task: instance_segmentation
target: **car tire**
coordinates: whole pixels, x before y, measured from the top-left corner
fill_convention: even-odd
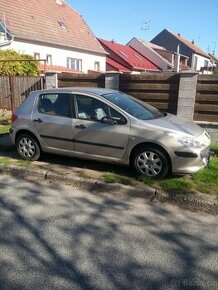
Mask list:
[[[167,175],[169,171],[170,167],[169,161],[165,153],[159,149],[145,146],[144,146],[137,149],[136,150],[133,154],[131,160],[131,165],[134,169],[136,173],[142,176],[150,177],[160,179],[164,178]]]
[[[34,161],[38,160],[39,159],[41,154],[41,150],[39,145],[36,139],[30,134],[22,134],[17,138],[16,143],[16,145],[17,151],[21,158],[25,160]]]

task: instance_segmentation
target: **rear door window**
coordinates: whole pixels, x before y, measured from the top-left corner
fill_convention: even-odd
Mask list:
[[[61,116],[66,117],[72,117],[71,102],[72,94],[58,93],[56,94],[44,94],[39,96],[38,107],[38,111],[41,113],[45,114]]]

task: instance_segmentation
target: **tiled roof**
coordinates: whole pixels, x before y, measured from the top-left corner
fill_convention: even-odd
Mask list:
[[[128,65],[129,65],[133,68],[131,69],[140,70],[161,70],[156,65],[146,58],[137,52],[132,48],[128,46],[124,45],[122,45],[113,41],[109,41],[101,39],[99,39],[100,42],[108,53],[112,52],[114,53]],[[111,59],[111,54],[110,57]]]
[[[212,55],[214,54],[209,54],[210,57],[213,61],[218,62],[218,56]]]
[[[126,72],[128,73],[132,71],[128,68],[117,62],[109,57],[106,57],[106,64],[113,68],[114,68],[114,70],[121,72]]]
[[[73,48],[100,53],[105,53],[104,49],[101,46],[94,35],[78,12],[73,9],[64,2],[60,0],[0,0],[0,20],[3,20],[3,14],[5,14],[6,22],[8,28],[17,38],[25,40],[34,41],[57,46],[63,46],[69,48]],[[57,2],[63,3],[61,5],[57,4]]]
[[[194,51],[194,52],[207,58],[210,58],[209,55],[200,48],[193,43],[184,38],[180,35],[172,32],[168,30],[166,30],[170,33],[175,37],[181,42]]]
[[[147,46],[152,48],[153,49],[157,49],[167,51],[167,49],[159,45],[151,43],[151,42],[140,40],[143,44]]]
[[[61,72],[59,73],[64,72],[73,73],[77,73],[79,72],[72,69],[61,66],[54,65],[40,64],[39,66],[39,70],[45,72]]]

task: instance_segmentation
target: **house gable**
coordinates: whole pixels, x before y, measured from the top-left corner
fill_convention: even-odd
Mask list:
[[[209,59],[209,56],[199,48],[195,45],[182,37],[181,36],[171,32],[169,30],[165,29],[164,30],[160,32],[157,36],[152,39],[151,42],[152,43],[163,46],[167,49],[172,51],[177,52],[178,44],[180,48],[180,53],[181,53],[189,58],[188,61],[188,65],[191,67],[193,63],[193,56],[196,54],[206,58]]]
[[[109,53],[109,57],[114,60],[133,71],[157,70],[159,71],[160,69],[159,67],[142,55],[131,47],[126,45],[122,45],[113,41],[108,41],[101,39],[99,39],[100,42],[108,53]]]

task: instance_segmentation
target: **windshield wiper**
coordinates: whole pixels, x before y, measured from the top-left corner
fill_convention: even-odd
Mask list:
[[[165,113],[163,113],[159,112],[159,113],[154,114],[154,119],[162,118],[162,117],[166,116]]]

